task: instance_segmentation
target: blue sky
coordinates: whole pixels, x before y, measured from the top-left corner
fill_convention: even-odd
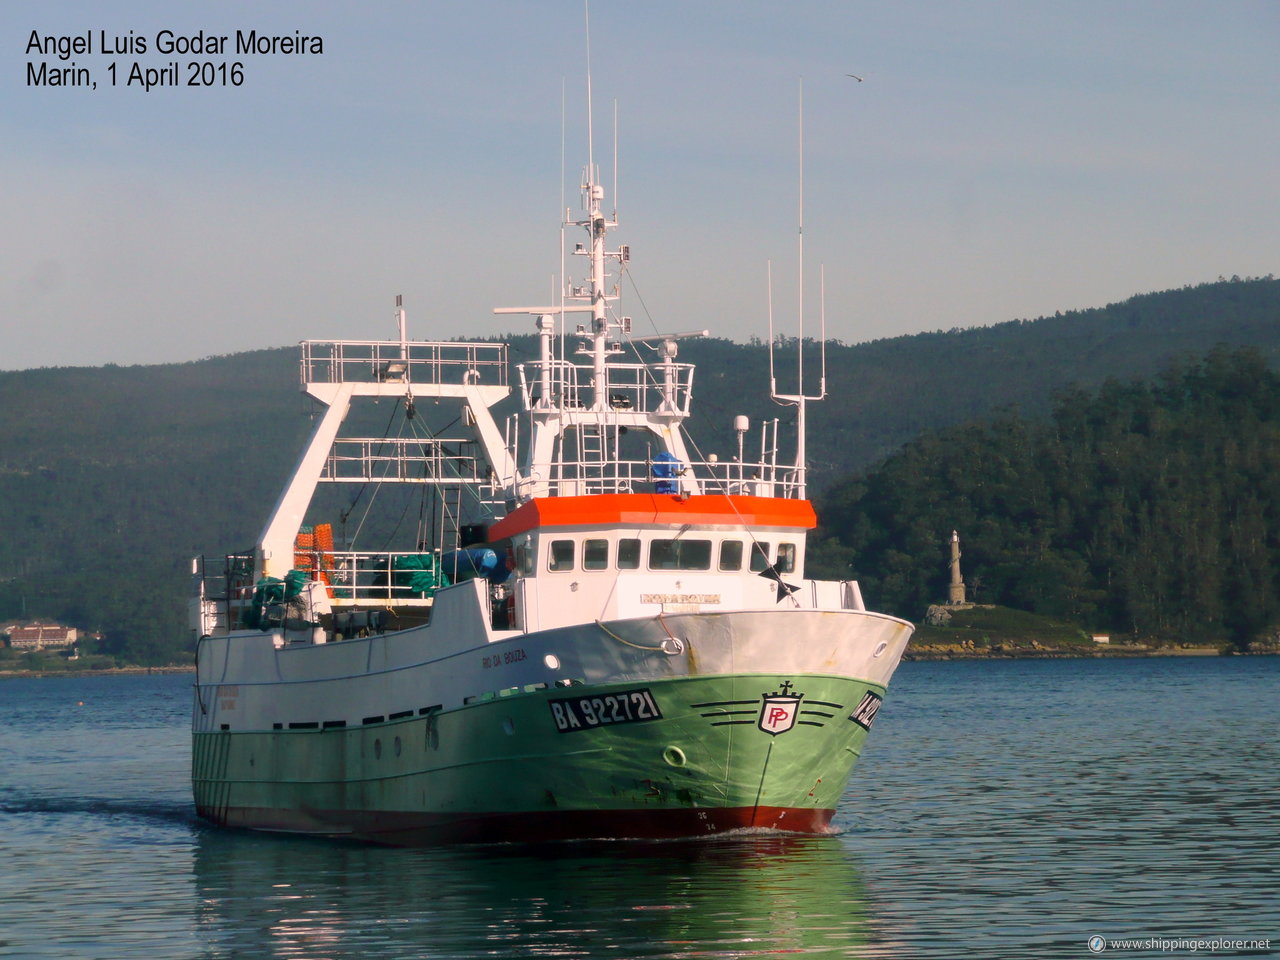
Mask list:
[[[766,264],[772,259],[778,329],[797,329],[797,93],[804,78],[806,332],[816,333],[819,264],[825,264],[828,334],[848,342],[1039,316],[1231,275],[1269,275],[1280,263],[1280,2],[817,2],[596,0],[591,9],[597,162],[612,170],[612,103],[619,105],[619,227],[613,241],[632,246],[631,274],[622,309],[642,331],[703,328],[738,340],[767,333]],[[532,330],[526,317],[494,317],[491,308],[546,302],[556,281],[562,196],[575,215],[585,150],[583,9],[580,0],[332,3],[6,2],[0,9],[0,368],[170,362],[318,339],[391,336],[395,294],[404,294],[414,338]],[[98,90],[27,87],[30,34],[154,35],[163,30],[233,36],[236,30],[323,36],[323,56],[74,56],[99,82]],[[243,61],[244,85],[226,88],[110,89],[106,64],[160,66],[172,60]]]

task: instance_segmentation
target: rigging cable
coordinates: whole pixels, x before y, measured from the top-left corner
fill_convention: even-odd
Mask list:
[[[753,546],[767,558],[767,549],[756,537],[730,494],[726,483],[719,492],[725,499],[740,521]],[[640,353],[634,340],[628,340],[628,344],[639,361],[651,386],[656,389],[659,385],[649,365]],[[621,271],[628,278],[646,316],[656,333],[657,328],[640,292],[631,272],[624,264]],[[693,451],[703,463],[707,463],[706,457],[702,452],[695,438],[678,423],[674,428],[681,430]],[[761,571],[762,576],[772,569],[781,589],[790,586],[781,582],[781,572],[776,569],[780,561],[776,561],[771,568]],[[799,600],[794,596],[794,589],[789,589],[787,595],[796,607],[800,606]]]

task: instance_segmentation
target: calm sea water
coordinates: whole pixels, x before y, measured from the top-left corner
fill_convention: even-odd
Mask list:
[[[400,850],[232,832],[206,826],[192,814],[188,782],[188,676],[0,680],[0,958],[106,958],[390,958],[1089,957],[1088,937],[1271,940],[1273,947],[1219,950],[1214,956],[1280,955],[1280,658],[1190,659],[903,664],[837,816],[840,834],[824,838],[754,835],[685,842],[614,842]],[[1111,946],[1105,954],[1138,957],[1204,955],[1207,949],[1124,950]]]

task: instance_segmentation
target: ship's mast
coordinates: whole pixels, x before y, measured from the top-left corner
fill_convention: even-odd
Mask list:
[[[675,362],[680,338],[707,336],[707,330],[632,338],[630,318],[610,316],[619,295],[616,286],[610,290],[609,262],[614,260],[620,274],[631,258],[628,245],[607,249],[609,231],[617,226],[617,113],[614,109],[614,210],[605,214],[605,190],[595,156],[589,18],[587,22],[587,162],[581,182],[583,216],[573,220],[567,211],[561,226],[585,229],[587,238],[574,244],[573,255],[588,259],[587,278],[579,284],[564,278],[559,306],[499,308],[493,312],[533,314],[541,343],[535,394],[525,396],[532,427],[516,500],[521,501],[559,491],[584,489],[592,482],[629,488],[629,479],[605,474],[616,467],[618,437],[631,429],[647,429],[658,441],[659,449],[685,465],[690,459],[679,424],[688,416],[692,368]],[[589,314],[589,319],[576,325],[581,344],[576,353],[587,361],[580,366],[555,359],[553,340],[557,317],[566,328],[569,313]],[[623,339],[633,346],[650,345],[659,352],[660,362],[643,374],[644,364],[619,364]],[[682,471],[679,488],[690,495],[701,491],[700,480],[690,471]],[[578,457],[575,464],[567,438],[576,435]],[[573,476],[588,478],[584,483],[574,483]],[[590,385],[579,382],[589,371]]]
[[[770,386],[772,398],[777,402],[795,405],[797,409],[796,472],[798,496],[806,497],[807,452],[806,447],[807,422],[807,401],[823,399],[826,395],[825,346],[825,281],[823,277],[820,316],[820,338],[822,345],[822,363],[818,394],[806,395],[804,376],[804,131],[803,83],[801,79],[799,93],[799,124],[798,141],[799,163],[798,236],[798,300],[797,389],[795,394],[779,394],[776,389],[776,380],[774,376],[774,337],[772,315],[772,289],[771,272],[769,280],[769,324]]]
[[[605,243],[607,232],[617,222],[606,222],[603,212],[604,190],[594,158],[593,106],[589,14],[589,7],[584,3],[586,22],[586,50],[587,58],[586,91],[588,161],[583,180],[583,189],[587,212],[587,221],[578,223],[588,229],[590,237],[590,293],[593,372],[593,386],[592,409],[598,411],[606,409],[606,363],[608,336],[607,300],[605,289]]]
[[[603,212],[604,187],[597,181],[594,166],[589,164],[584,180],[584,190],[587,203],[587,221],[579,224],[588,228],[590,236],[590,271],[589,288],[591,319],[591,350],[593,361],[593,392],[592,409],[599,411],[607,408],[607,398],[605,384],[609,326],[607,307],[610,297],[606,294],[605,243],[608,229],[617,224],[606,221]]]

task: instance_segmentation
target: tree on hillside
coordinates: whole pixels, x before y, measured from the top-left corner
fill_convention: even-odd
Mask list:
[[[1216,349],[1200,361],[1176,363],[1153,381],[1108,382],[1092,395],[1076,389],[1059,396],[1048,420],[1032,421],[1013,411],[987,422],[924,434],[868,472],[834,488],[820,505],[824,537],[814,550],[815,573],[858,577],[877,604],[913,617],[945,595],[944,541],[953,527],[961,531],[969,577],[980,582],[984,600],[1073,620],[1095,628],[1171,639],[1246,642],[1280,617],[1280,380],[1257,351]]]

